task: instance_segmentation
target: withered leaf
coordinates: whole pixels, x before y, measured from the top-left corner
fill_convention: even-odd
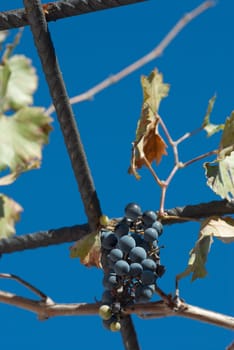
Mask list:
[[[87,235],[75,243],[71,248],[70,252],[70,256],[73,258],[80,258],[80,262],[84,265],[88,267],[96,267],[100,268],[101,266],[101,245],[100,240],[99,233],[94,232]]]
[[[151,164],[154,160],[158,165],[161,160],[162,156],[167,154],[166,149],[166,144],[161,136],[160,136],[158,128],[159,118],[158,111],[161,99],[168,95],[169,85],[164,83],[162,75],[155,68],[148,77],[144,76],[141,78],[141,82],[143,91],[143,104],[140,118],[137,125],[136,135],[136,139],[133,143],[132,150],[131,164],[129,169],[129,173],[134,174],[138,179],[139,177],[137,170],[144,165],[147,165],[147,161]]]

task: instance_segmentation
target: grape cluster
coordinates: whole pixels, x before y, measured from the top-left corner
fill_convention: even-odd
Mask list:
[[[163,231],[163,227],[154,211],[147,211],[143,212],[138,204],[134,203],[129,203],[125,209],[125,215],[119,223],[115,227],[113,231],[105,230],[101,231],[101,243],[105,262],[104,271],[103,285],[105,289],[102,296],[102,305],[98,311],[103,320],[103,325],[107,328],[115,331],[120,329],[120,317],[121,309],[134,303],[143,302],[148,302],[152,297],[155,291],[155,286],[157,278],[162,276],[165,271],[164,266],[160,264],[158,240]]]

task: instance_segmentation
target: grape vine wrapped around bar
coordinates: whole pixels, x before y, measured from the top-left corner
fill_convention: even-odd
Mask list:
[[[165,273],[165,268],[160,262],[160,249],[158,245],[158,240],[163,231],[163,227],[154,211],[147,211],[143,212],[138,204],[134,203],[129,203],[125,209],[125,215],[112,231],[103,229],[101,232],[101,242],[103,253],[106,257],[105,261],[103,282],[104,290],[101,301],[102,305],[99,310],[99,314],[103,321],[104,327],[115,332],[120,329],[121,310],[125,307],[137,303],[148,302],[154,295],[157,278],[161,277]]]

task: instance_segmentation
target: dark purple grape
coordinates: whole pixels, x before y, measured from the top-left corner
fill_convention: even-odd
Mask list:
[[[139,302],[147,302],[151,299],[153,295],[153,291],[151,287],[147,286],[145,286],[139,285],[136,289],[135,294],[136,292],[136,301]]]
[[[136,246],[136,243],[133,237],[129,235],[125,235],[120,238],[118,243],[121,250],[125,253],[129,253],[130,250]]]
[[[115,273],[111,273],[109,274],[104,276],[103,281],[103,285],[106,289],[111,290],[112,290],[112,289],[117,287],[119,283],[118,284],[118,279],[116,274]]]
[[[147,242],[152,242],[158,239],[158,233],[155,229],[150,227],[151,228],[147,228],[144,232],[144,240]]]
[[[163,232],[163,226],[161,222],[160,221],[156,221],[152,224],[152,228],[156,229],[158,233],[159,237]]]
[[[117,243],[117,237],[110,231],[106,232],[103,236],[103,239],[101,240],[101,244],[103,248],[109,250],[115,247]]]
[[[142,218],[143,222],[146,227],[150,226],[157,220],[157,216],[155,212],[153,211],[145,211],[142,216]]]
[[[143,268],[141,264],[139,263],[131,263],[130,266],[129,275],[133,277],[135,277],[141,275],[142,271],[143,273]]]
[[[114,266],[114,271],[115,271],[117,275],[121,276],[126,275],[129,273],[130,267],[128,263],[124,260],[120,260],[116,262]]]
[[[146,285],[155,283],[156,277],[153,271],[147,270],[143,270],[143,271],[141,275],[141,280],[144,285]]]
[[[150,259],[151,258],[148,258],[144,259],[141,263],[141,264],[144,270],[148,270],[155,271],[157,266],[154,260]]]
[[[118,249],[119,248],[115,248],[111,250],[109,254],[109,258],[114,262],[115,262],[122,259],[123,258],[123,254],[122,250]]]
[[[130,258],[132,262],[140,262],[146,258],[147,254],[144,248],[140,247],[135,247],[133,248],[132,248],[129,254],[129,258]]]
[[[130,219],[134,221],[135,220],[140,216],[142,215],[142,213],[141,209],[139,205],[135,203],[129,203],[125,208],[125,216]]]
[[[142,302],[147,302],[152,298],[153,294],[152,288],[151,288],[147,286],[143,286],[141,291],[140,300]]]

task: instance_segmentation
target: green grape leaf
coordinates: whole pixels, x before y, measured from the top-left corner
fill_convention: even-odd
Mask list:
[[[20,216],[20,214],[23,210],[21,206],[13,200],[6,196],[2,194],[0,194],[0,239],[7,238],[15,234],[15,230],[14,225],[15,227],[15,222],[19,220]]]
[[[33,102],[33,94],[37,87],[38,80],[35,69],[31,64],[31,60],[23,55],[14,55],[8,59],[1,65],[2,69],[6,68],[5,69],[10,72],[10,74],[7,81],[5,79],[5,85],[7,83],[7,87],[6,92],[4,96],[4,111],[11,109],[17,110],[23,106],[31,105]],[[2,82],[0,79],[0,85]]]
[[[100,237],[99,233],[94,232],[89,234],[85,236],[74,244],[70,249],[70,256],[73,258],[80,258],[80,262],[87,267],[94,267],[101,268],[101,246]]]
[[[219,125],[211,123],[210,120],[210,116],[213,109],[216,98],[216,95],[215,95],[209,100],[207,110],[203,121],[203,125],[202,126],[207,133],[207,137],[208,135],[209,137],[221,130],[223,130],[224,126],[223,124],[219,124]]]
[[[140,177],[136,170],[139,169],[144,165],[148,166],[145,159],[151,164],[155,160],[158,165],[161,160],[162,156],[167,154],[166,149],[166,144],[160,135],[158,129],[159,116],[158,111],[161,100],[168,95],[169,89],[169,85],[164,83],[162,75],[155,68],[148,77],[142,75],[141,81],[143,92],[143,104],[140,118],[137,125],[136,138],[133,144],[131,162],[128,172],[135,175],[138,180]]]
[[[204,163],[205,170],[205,174],[207,178],[207,185],[217,194],[221,197],[231,201],[234,196],[234,151],[227,156],[222,159],[212,162],[208,162]]]
[[[4,115],[0,115],[0,133],[1,137],[0,148],[0,171],[10,169],[10,173],[0,178],[0,185],[10,184],[23,172],[40,166],[42,155],[42,146],[48,142],[49,133],[52,129],[51,125],[52,119],[44,113],[44,109],[36,107],[24,107],[17,111],[15,114],[10,117]]]

